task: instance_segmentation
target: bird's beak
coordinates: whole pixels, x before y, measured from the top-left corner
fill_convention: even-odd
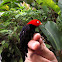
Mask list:
[[[42,25],[42,23],[39,24]]]

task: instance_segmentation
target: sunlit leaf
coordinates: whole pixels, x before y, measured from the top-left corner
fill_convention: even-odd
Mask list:
[[[5,40],[4,40],[1,42],[2,46],[5,42]]]
[[[12,32],[12,30],[1,30],[0,33],[5,34],[11,34]]]
[[[5,7],[6,10],[9,10],[9,6],[7,4]]]
[[[5,12],[0,12],[0,18],[1,16],[1,15]]]
[[[8,11],[9,10],[9,6],[7,5],[2,5],[4,6],[0,6],[0,9],[4,9]]]
[[[59,14],[60,14],[60,9],[58,5],[56,5],[56,3],[52,0],[36,0],[40,5],[42,2],[43,7],[45,5],[52,8],[53,10]]]

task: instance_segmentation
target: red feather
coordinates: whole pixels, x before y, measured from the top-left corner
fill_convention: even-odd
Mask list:
[[[26,24],[31,24],[35,26],[39,26],[41,23],[39,20],[36,19],[32,20]]]

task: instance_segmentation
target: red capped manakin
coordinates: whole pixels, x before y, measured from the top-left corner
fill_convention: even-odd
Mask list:
[[[28,42],[32,39],[33,35],[35,32],[35,28],[42,24],[39,20],[35,19],[33,20],[32,20],[25,25],[22,29],[20,33],[20,49],[23,61],[24,62],[25,60],[25,56],[27,56],[28,50],[28,45],[27,47]]]

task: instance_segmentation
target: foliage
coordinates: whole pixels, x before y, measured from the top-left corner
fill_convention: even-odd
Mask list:
[[[45,5],[52,8],[53,10],[59,14],[60,14],[60,9],[58,5],[56,5],[56,2],[55,4],[53,0],[35,0],[39,3],[37,4],[41,4],[42,3],[43,8]],[[47,1],[47,2],[46,3],[46,1]]]
[[[13,0],[14,1],[10,0],[3,0],[2,2],[1,0],[0,7],[0,53],[2,57],[2,62],[7,62],[6,58],[7,60],[8,58],[10,62],[20,62],[22,61],[21,56],[20,52],[21,54],[21,52],[19,48],[20,46],[20,42],[19,35],[22,28],[26,23],[33,19],[37,19],[41,21],[43,24],[44,25],[40,26],[40,32],[38,28],[37,31],[39,31],[42,36],[44,36],[46,43],[47,43],[46,45],[49,49],[50,47],[54,50],[55,54],[57,50],[59,53],[62,49],[62,44],[61,46],[62,42],[62,18],[61,18],[62,16],[61,5],[58,3],[62,1],[59,0],[59,2],[56,2],[56,3],[52,0],[47,0],[47,3],[46,0],[35,0],[37,1],[33,0],[29,0],[31,1],[29,2],[28,1],[28,0],[21,1]],[[61,58],[60,60],[62,60],[61,56],[60,56],[61,54],[60,52],[60,55],[57,57]],[[59,6],[56,4],[57,3],[59,4]],[[24,2],[24,1],[28,2],[26,3]],[[26,4],[28,3],[29,3],[30,4]]]
[[[62,32],[59,31],[57,26],[56,23],[52,22],[53,21],[49,21],[44,25],[46,26],[41,26],[39,27],[43,29],[41,29],[43,33],[47,36],[48,40],[50,41],[53,46],[55,50],[62,50],[62,44],[61,46],[62,42]],[[59,32],[60,32],[60,33],[59,34]]]
[[[59,6],[61,10],[61,16],[62,14],[62,0],[59,0],[58,3]]]

